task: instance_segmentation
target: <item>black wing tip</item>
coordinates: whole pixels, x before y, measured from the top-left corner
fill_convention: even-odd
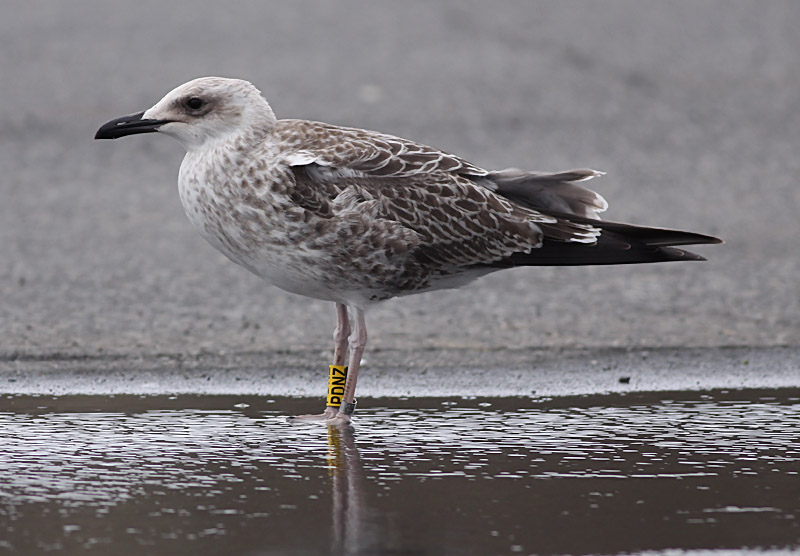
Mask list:
[[[658,250],[665,256],[661,260],[666,262],[671,261],[707,261],[707,258],[690,251],[688,251],[674,247],[662,247]],[[658,262],[657,260],[652,262]]]
[[[721,238],[704,234],[673,229],[643,226],[615,222],[597,221],[595,226],[613,234],[617,234],[625,238],[637,239],[645,244],[650,246],[669,247],[689,245],[724,244]]]
[[[693,245],[716,244],[723,244],[725,241],[720,238],[713,236],[691,232],[682,232],[678,231],[677,233],[683,236],[674,242],[667,243],[663,246],[684,245]],[[668,238],[668,242],[673,238]]]
[[[591,244],[546,240],[539,248],[533,249],[528,253],[516,253],[491,265],[499,268],[519,266],[555,266],[616,265],[686,261],[707,261],[706,257],[673,245],[649,244],[612,233],[603,233],[595,244]],[[720,243],[719,239],[705,236],[708,240],[700,243]],[[689,242],[681,242],[682,245]]]

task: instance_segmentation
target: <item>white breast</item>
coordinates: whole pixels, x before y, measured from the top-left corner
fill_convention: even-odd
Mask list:
[[[324,254],[310,249],[292,233],[292,228],[283,217],[288,210],[297,210],[285,196],[277,195],[266,187],[255,196],[253,191],[247,191],[248,199],[243,198],[243,176],[220,172],[217,163],[221,153],[206,153],[201,157],[196,152],[186,154],[181,166],[179,176],[179,195],[188,219],[206,240],[227,257],[277,287],[296,294],[337,302],[340,296],[326,285]]]

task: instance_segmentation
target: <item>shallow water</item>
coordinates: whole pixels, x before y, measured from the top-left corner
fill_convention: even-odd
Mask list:
[[[136,396],[0,396],[0,552],[108,554],[375,554],[379,555],[508,554],[599,554],[676,549],[753,548],[800,549],[800,393],[796,390],[677,392],[546,399],[508,398],[466,399],[361,399],[354,429],[334,429],[319,425],[290,425],[283,416],[320,409],[317,400],[231,396],[140,397]]]

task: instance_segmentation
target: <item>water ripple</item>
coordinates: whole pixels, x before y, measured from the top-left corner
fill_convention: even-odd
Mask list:
[[[550,482],[581,481],[571,502],[586,511],[599,511],[613,500],[631,500],[629,512],[653,493],[681,481],[684,498],[671,512],[686,526],[729,521],[739,528],[743,519],[796,524],[800,504],[773,496],[708,497],[730,489],[721,482],[757,476],[760,491],[781,492],[800,470],[800,400],[783,392],[766,396],[684,394],[685,399],[662,399],[664,395],[561,400],[500,399],[438,400],[362,400],[354,430],[341,434],[319,425],[289,425],[283,416],[313,409],[308,400],[268,400],[244,397],[63,398],[5,397],[0,400],[0,493],[6,517],[0,523],[9,538],[37,515],[57,514],[66,520],[56,536],[78,540],[86,526],[72,523],[89,509],[94,519],[119,511],[144,513],[143,519],[159,518],[173,524],[157,534],[162,539],[194,540],[228,535],[248,521],[274,521],[282,516],[321,511],[327,498],[351,508],[371,488],[375,507],[394,492],[429,499],[426,503],[435,507],[439,490],[418,491],[415,484],[444,485],[451,492],[484,497],[487,503],[505,495],[506,504],[532,513],[531,499],[513,494],[521,489],[548,490]],[[139,539],[156,534],[134,519],[125,534]],[[94,533],[81,546],[101,546],[115,535]],[[497,519],[498,514],[476,507],[475,519]],[[566,505],[559,515],[568,516],[576,509]],[[469,486],[490,481],[493,487]],[[536,519],[555,519],[548,512]],[[569,527],[586,527],[578,521]]]

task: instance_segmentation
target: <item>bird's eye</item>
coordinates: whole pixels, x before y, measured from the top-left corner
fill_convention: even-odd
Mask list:
[[[204,104],[204,101],[198,97],[190,97],[186,102],[186,106],[191,109],[194,110],[200,109]]]

